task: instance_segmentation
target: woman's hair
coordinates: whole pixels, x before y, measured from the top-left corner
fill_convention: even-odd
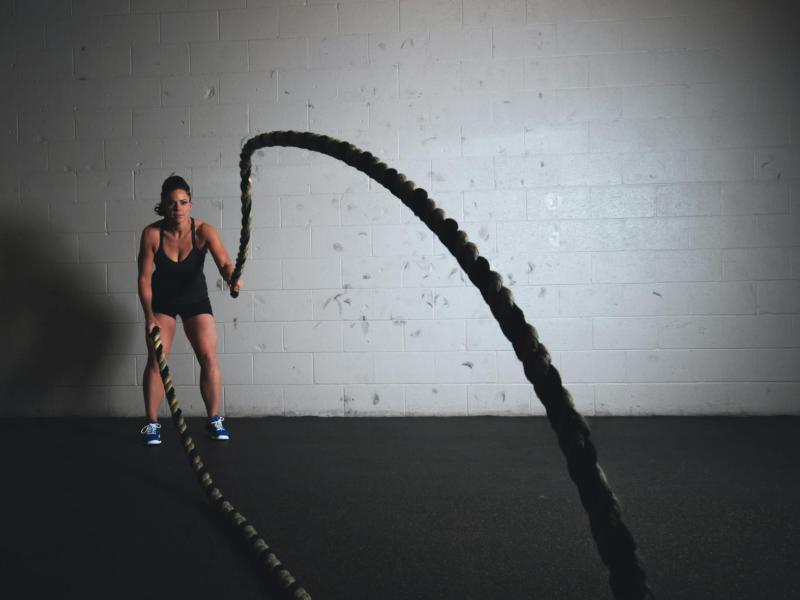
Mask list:
[[[169,200],[171,192],[177,189],[184,190],[191,198],[191,192],[190,187],[184,178],[173,173],[168,177],[164,181],[162,184],[160,202],[155,206],[154,210],[158,215],[163,216],[166,214],[166,204]]]

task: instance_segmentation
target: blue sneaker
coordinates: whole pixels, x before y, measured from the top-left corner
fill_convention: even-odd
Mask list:
[[[161,427],[159,423],[149,422],[140,432],[144,442],[147,445],[161,445],[160,431]]]
[[[230,435],[229,433],[222,424],[224,418],[217,416],[213,416],[208,422],[206,429],[206,433],[211,439],[218,440],[230,440]]]

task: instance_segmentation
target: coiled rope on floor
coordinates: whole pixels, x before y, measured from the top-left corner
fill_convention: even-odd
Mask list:
[[[165,358],[159,327],[155,327],[149,332],[148,339],[157,361],[173,421],[180,435],[180,440],[199,483],[209,499],[218,509],[235,531],[242,536],[242,540],[254,552],[257,559],[266,571],[267,577],[293,600],[311,600],[311,597],[289,572],[258,532],[221,492],[214,482],[199,453],[189,432],[187,424],[178,405],[177,398],[170,371]]]
[[[616,600],[640,600],[653,597],[632,534],[622,520],[619,504],[598,462],[588,423],[576,410],[569,392],[563,386],[559,372],[552,364],[548,349],[539,341],[536,329],[527,323],[510,290],[504,286],[501,275],[491,269],[488,261],[479,254],[477,246],[471,242],[455,220],[447,217],[426,191],[369,152],[362,151],[350,143],[310,132],[275,131],[250,138],[243,146],[240,158],[242,225],[239,249],[234,270],[229,283],[235,284],[241,276],[247,255],[250,237],[252,198],[252,155],[257,149],[276,146],[294,147],[322,153],[352,166],[384,186],[414,212],[442,242],[480,292],[523,365],[524,372],[542,403],[566,460],[569,474],[578,489],[580,498],[589,518],[590,528],[601,558],[609,569],[609,583]]]

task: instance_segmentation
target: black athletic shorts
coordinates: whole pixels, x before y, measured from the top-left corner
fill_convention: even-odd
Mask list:
[[[186,304],[169,305],[167,304],[163,305],[153,302],[153,312],[168,315],[174,318],[179,314],[184,321],[199,314],[209,314],[213,315],[212,309],[209,298],[208,297],[198,302]]]

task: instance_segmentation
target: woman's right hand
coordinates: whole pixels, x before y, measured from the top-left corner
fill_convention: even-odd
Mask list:
[[[147,319],[146,320],[146,333],[149,335],[155,327],[159,327],[159,325],[156,319],[154,318],[149,318]]]

